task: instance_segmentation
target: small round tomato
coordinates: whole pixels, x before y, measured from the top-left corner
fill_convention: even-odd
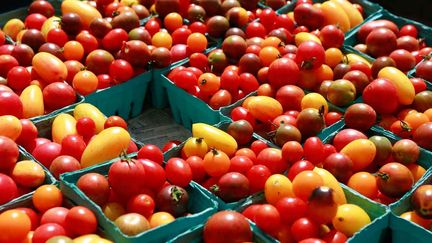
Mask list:
[[[138,159],[148,159],[152,161],[161,165],[162,165],[164,157],[163,158],[163,153],[157,146],[150,144],[146,144],[140,149],[137,155]]]
[[[148,218],[153,214],[155,207],[155,203],[153,199],[153,198],[146,194],[140,194],[133,197],[128,201],[127,206],[127,211],[129,212],[138,213]]]
[[[25,213],[21,211],[16,209],[11,209],[13,210],[8,210],[0,214],[0,232],[2,232],[0,235],[0,242],[21,242],[25,239],[31,228],[31,222],[29,217]]]
[[[298,197],[305,201],[308,200],[313,191],[317,188],[321,186],[323,186],[324,182],[321,176],[315,172],[313,171],[302,171],[296,176],[292,182],[292,186],[294,194]]]
[[[299,218],[301,219],[297,219],[292,225],[291,228],[291,232],[293,237],[296,241],[300,241],[309,238],[318,238],[319,234],[319,225],[312,221],[311,219],[307,218]]]
[[[46,242],[51,238],[55,236],[62,236],[66,235],[66,231],[61,225],[54,223],[48,223],[46,224],[41,225],[34,231],[33,235],[32,240],[33,243],[42,243]]]
[[[229,171],[230,165],[230,160],[227,154],[222,151],[215,149],[210,150],[205,156],[203,161],[204,163],[204,168],[207,174],[214,177],[222,176],[224,174]]]
[[[85,207],[79,206],[75,206],[70,209],[65,219],[67,231],[72,233],[73,234],[80,235],[91,234],[95,232],[96,232],[97,226],[97,220],[95,214],[87,208]]]
[[[82,44],[80,42],[76,41],[69,41],[65,43],[63,47],[63,54],[65,59],[68,60],[74,60],[81,61],[84,55],[84,48]]]
[[[163,22],[165,27],[169,32],[173,32],[175,30],[179,28],[183,25],[183,19],[181,15],[177,13],[173,12],[174,13],[168,13],[170,14],[166,15]]]
[[[199,138],[191,137],[193,138],[189,138],[185,143],[182,149],[182,151],[185,155],[187,157],[194,156],[198,156],[202,158],[206,155],[209,150],[208,146],[204,139],[203,138]]]
[[[165,166],[166,177],[169,182],[171,183],[182,187],[186,187],[191,182],[192,178],[192,170],[188,163],[186,163],[183,159],[179,158],[172,158],[167,161],[167,162]]]
[[[271,176],[271,172],[266,166],[262,165],[254,165],[247,171],[246,175],[250,183],[250,189],[252,193],[256,192],[261,191],[264,189],[267,179]]]
[[[207,47],[207,40],[205,36],[203,34],[199,33],[193,33],[187,37],[187,44],[188,50],[190,53],[203,52]]]
[[[304,171],[313,170],[314,166],[315,168],[314,164],[307,160],[300,160],[296,162],[290,167],[290,168],[288,172],[288,178],[292,181],[300,172]]]
[[[200,183],[204,181],[206,176],[206,172],[204,168],[204,163],[202,158],[197,156],[191,156],[187,158],[186,161],[189,165],[190,166],[192,171],[193,179],[195,182]]]
[[[281,222],[281,218],[279,212],[277,208],[270,204],[262,204],[257,210],[255,214],[254,221],[260,229],[274,236],[279,229]]]
[[[378,193],[378,189],[376,179],[373,175],[367,172],[357,172],[350,177],[347,183],[347,185],[361,194],[367,197],[372,199],[376,197]]]
[[[116,59],[118,60],[113,61],[110,66],[109,69],[109,73],[110,75],[116,83],[122,83],[132,78],[134,74],[134,70],[131,64],[125,60],[120,59]]]
[[[33,204],[40,212],[44,212],[49,209],[54,207],[58,207],[62,205],[63,200],[63,196],[60,190],[54,185],[43,185],[35,190],[34,194],[32,198]]]
[[[76,129],[79,135],[83,136],[86,140],[87,137],[88,139],[92,137],[95,134],[96,130],[96,125],[94,121],[91,118],[85,117],[78,119],[76,125]]]
[[[265,184],[264,191],[265,197],[267,202],[274,205],[282,198],[287,197],[294,197],[294,194],[292,190],[292,184],[290,180],[286,177],[283,175],[279,174],[275,174],[275,175],[270,176],[267,180]]]

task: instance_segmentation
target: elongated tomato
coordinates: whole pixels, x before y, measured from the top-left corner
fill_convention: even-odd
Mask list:
[[[0,136],[5,136],[15,141],[20,135],[22,130],[22,126],[19,119],[14,116],[10,115],[2,115],[4,116],[0,116]]]
[[[81,165],[83,168],[87,167],[103,162],[113,159],[119,156],[123,151],[127,149],[130,143],[131,138],[129,133],[124,129],[120,127],[111,127],[106,129],[101,132],[94,138],[90,141],[83,153],[81,160]]]
[[[26,118],[30,118],[42,115],[44,114],[44,108],[43,95],[42,91],[39,86],[35,85],[30,85],[23,90],[20,96],[20,100],[22,101],[23,107],[23,117]]]
[[[83,103],[76,106],[73,113],[76,120],[86,117],[90,118],[95,122],[96,126],[96,134],[100,132],[104,129],[104,124],[107,118],[105,116],[99,109],[91,104],[87,103]]]
[[[65,113],[58,115],[54,120],[52,126],[52,137],[53,141],[59,144],[61,144],[63,139],[67,136],[69,135],[73,135],[77,134],[76,127],[76,121],[74,117],[66,113]]]
[[[51,16],[53,17],[48,18],[43,24],[41,28],[41,32],[45,38],[46,40],[48,32],[52,29],[59,28],[60,28],[61,19],[60,18],[56,16]]]
[[[281,104],[275,99],[270,97],[264,96],[258,96],[251,98],[247,105],[247,108],[251,113],[254,117],[262,122],[266,123],[270,121],[273,121],[277,116],[282,115],[283,111],[283,108]]]
[[[66,0],[62,2],[61,9],[63,14],[70,13],[75,13],[79,15],[84,26],[87,28],[89,27],[91,22],[96,18],[102,18],[102,17],[98,10],[90,5],[81,1],[77,0]]]
[[[352,28],[362,23],[363,22],[363,18],[361,14],[349,1],[345,0],[329,0],[333,2],[334,2],[340,6],[345,12],[349,19],[350,23],[350,27]]]
[[[321,10],[323,11],[325,18],[325,25],[338,25],[341,29],[344,33],[345,32],[349,31],[351,27],[349,18],[341,6],[335,3],[330,1],[327,1],[322,4],[321,5]]]
[[[340,151],[341,153],[346,155],[347,156],[352,160],[353,164],[353,170],[357,172],[369,166],[373,161],[375,157],[376,153],[376,148],[374,143],[367,139],[358,139],[349,143]]]
[[[58,82],[62,82],[66,79],[67,75],[67,68],[65,64],[61,60],[55,56],[49,53],[45,52],[39,52],[33,57],[32,61],[32,65],[37,74],[46,82],[49,83]]]
[[[328,171],[322,168],[316,167],[312,170],[320,175],[323,180],[325,186],[332,188],[335,196],[334,198],[335,202],[339,205],[345,204],[347,202],[346,199],[344,192],[336,178]]]
[[[396,68],[394,67],[386,67],[382,69],[381,69],[378,74],[378,78],[383,78],[387,79],[396,87],[399,103],[403,104],[404,105],[409,105],[413,103],[415,95],[415,90],[413,85],[407,76],[402,72]]]
[[[209,148],[213,147],[220,150],[224,152],[229,156],[233,155],[236,151],[238,146],[236,140],[232,136],[225,132],[213,126],[202,123],[196,123],[192,125],[192,136],[194,137],[203,138]]]

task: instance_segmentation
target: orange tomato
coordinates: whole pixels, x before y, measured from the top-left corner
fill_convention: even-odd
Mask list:
[[[198,79],[198,85],[202,93],[208,95],[212,95],[216,93],[220,88],[220,79],[215,74],[211,73],[203,73]]]
[[[66,60],[74,60],[79,61],[83,58],[84,54],[84,48],[80,42],[76,41],[70,41],[66,42],[63,48],[63,54]]]
[[[348,186],[363,195],[371,199],[377,198],[376,197],[378,193],[378,189],[375,176],[368,172],[357,172],[351,176],[347,183]]]
[[[333,68],[337,65],[342,62],[343,58],[343,54],[341,50],[337,48],[330,48],[325,51],[325,62],[329,67]]]
[[[187,37],[187,46],[190,53],[201,52],[203,52],[207,47],[207,39],[203,34],[199,33],[193,33]]]
[[[282,41],[277,37],[271,36],[269,37],[268,37],[263,41],[261,46],[262,48],[267,47],[273,47],[278,48],[282,43]]]
[[[414,130],[415,130],[421,125],[427,122],[429,122],[429,120],[428,116],[423,113],[417,112],[412,112],[408,114],[405,117],[404,121],[409,124],[410,127]]]
[[[401,120],[404,120],[407,115],[411,113],[417,113],[417,111],[411,108],[405,108],[407,109],[403,109],[397,114],[397,118]]]
[[[292,183],[293,191],[296,196],[305,201],[307,201],[310,196],[315,189],[319,187],[324,185],[324,181],[320,175],[313,171],[302,171],[295,177]]]
[[[172,38],[168,33],[164,32],[158,32],[154,34],[151,41],[153,46],[158,47],[164,47],[168,49],[171,49],[173,41],[172,42]]]
[[[235,154],[235,156],[245,156],[249,158],[254,162],[256,159],[256,155],[253,150],[252,150],[249,148],[242,148],[238,150],[237,150]]]
[[[403,213],[400,217],[407,220],[417,224],[422,227],[423,227],[428,230],[429,230],[432,225],[432,220],[425,219],[416,214],[415,211],[410,211]]]
[[[159,212],[152,214],[149,220],[150,222],[150,227],[153,228],[166,224],[167,224],[175,220],[175,218],[170,214],[166,212]]]
[[[213,149],[207,153],[204,157],[203,162],[204,169],[209,176],[216,177],[221,176],[227,172],[229,172],[228,171],[230,167],[230,159],[227,154],[220,150],[214,149]]]
[[[73,88],[77,90],[77,92],[83,95],[87,95],[96,91],[98,86],[98,79],[96,75],[92,72],[87,70],[85,70],[78,72],[74,77],[72,82],[73,86]]]
[[[262,48],[259,53],[259,58],[260,58],[262,63],[264,66],[268,66],[281,55],[278,49],[272,46],[268,46],[263,48]]]
[[[273,97],[275,93],[274,89],[273,88],[270,84],[266,83],[260,85],[257,91],[257,95],[260,96],[266,96]]]
[[[36,72],[45,82],[49,83],[58,82],[62,82],[66,79],[67,75],[67,68],[65,64],[61,60],[55,56],[49,53],[45,52],[42,52],[35,54],[32,60],[32,64],[33,68]]]
[[[265,183],[264,192],[266,200],[269,203],[275,205],[281,198],[286,197],[294,197],[294,195],[291,181],[285,176],[281,174],[274,174],[267,179]]]
[[[115,221],[117,218],[126,213],[126,211],[123,206],[119,203],[114,202],[110,202],[106,204],[103,209],[103,212],[107,218],[113,221]]]
[[[0,242],[4,243],[9,242],[21,242],[25,240],[27,236],[31,229],[31,223],[30,219],[27,214],[21,211],[16,209],[11,209],[13,210],[8,210],[0,214]]]
[[[49,209],[54,207],[58,207],[62,205],[63,200],[63,196],[60,190],[54,185],[43,185],[35,190],[32,200],[35,207],[35,208],[41,212],[44,212]]]
[[[374,143],[367,139],[358,139],[348,143],[345,147],[344,146],[340,152],[346,155],[352,160],[353,164],[353,170],[355,171],[359,171],[368,167],[373,161],[375,157],[376,153],[376,147]]]
[[[428,117],[429,121],[432,121],[432,108],[427,109],[425,112],[424,110],[424,114]]]
[[[423,167],[415,163],[410,164],[406,165],[407,167],[411,172],[413,176],[414,180],[414,182],[416,182],[423,176],[426,171]]]
[[[170,32],[172,32],[177,29],[181,27],[183,24],[183,19],[181,15],[177,13],[173,12],[174,13],[170,13],[164,17],[164,25],[166,29]]]
[[[22,130],[22,126],[19,119],[14,116],[10,115],[2,115],[4,116],[0,116],[0,134],[1,136],[5,136],[15,141],[20,135]]]

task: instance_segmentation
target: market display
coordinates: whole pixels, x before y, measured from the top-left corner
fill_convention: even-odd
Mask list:
[[[431,238],[432,217],[430,208],[432,176],[432,60],[432,28],[411,20],[396,16],[374,3],[364,0],[268,0],[264,1],[222,0],[89,0],[34,0],[24,8],[1,14],[0,51],[0,243],[25,242],[297,242],[307,243],[336,242],[404,242],[411,240],[428,243]],[[190,137],[183,141],[165,139],[162,148],[140,140],[129,126],[134,118],[149,106],[170,111],[175,121],[191,131]]]

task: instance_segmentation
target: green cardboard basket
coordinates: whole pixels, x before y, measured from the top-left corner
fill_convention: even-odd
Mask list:
[[[169,243],[198,243],[203,242],[203,235],[204,223],[190,229],[183,233],[168,241],[166,242]],[[261,243],[278,242],[262,231],[252,222],[249,221],[250,226],[253,234],[253,242],[257,243]]]
[[[170,223],[147,231],[134,236],[128,236],[122,233],[116,225],[104,215],[102,209],[85,195],[76,185],[78,179],[85,174],[94,172],[107,175],[110,166],[115,160],[114,160],[101,164],[90,167],[80,171],[62,174],[61,177],[60,187],[63,193],[66,197],[71,198],[79,205],[85,206],[94,212],[98,220],[99,225],[108,237],[114,240],[114,242],[164,242],[189,229],[203,222],[217,210],[217,203],[203,193],[196,183],[192,182],[186,189],[189,194],[189,211],[193,215],[178,218],[174,221]]]
[[[424,38],[428,46],[432,46],[432,28],[429,27],[416,21],[397,16],[393,14],[386,10],[383,10],[367,19],[368,20],[348,33],[346,36],[344,44],[351,47],[348,47],[358,53],[360,53],[352,47],[358,43],[357,36],[358,31],[360,27],[366,23],[371,21],[384,19],[389,20],[395,23],[399,28],[406,24],[410,24],[414,25],[417,29],[419,33],[419,37]]]
[[[384,129],[374,124],[369,130],[365,132],[365,135],[369,137],[374,135],[378,135],[383,136],[389,139],[392,144],[393,144],[401,139]],[[320,137],[324,143],[330,143],[334,136],[342,130],[342,129],[347,128],[343,119],[333,125],[331,130],[326,131],[326,133],[321,135]],[[420,154],[417,163],[427,170],[432,167],[432,154],[430,151],[420,148]],[[414,184],[410,191],[405,194],[406,195],[412,192],[417,185],[423,180],[421,179],[416,183]],[[395,202],[391,204],[390,203],[389,207],[398,203]],[[426,175],[426,172],[422,177],[423,179]]]
[[[393,243],[398,243],[413,242],[420,243],[427,243],[431,242],[432,236],[432,232],[414,223],[399,217],[403,213],[412,210],[411,201],[410,203],[411,198],[412,192],[406,195],[400,200],[394,204],[390,206],[391,212],[389,225],[392,232]],[[432,184],[432,170],[429,169],[426,176],[418,183],[416,188],[422,185],[428,184]]]
[[[371,219],[371,223],[349,238],[348,242],[362,243],[367,242],[371,243],[390,242],[390,233],[388,229],[389,220],[390,212],[388,208],[369,199],[363,196],[346,186],[340,183],[346,197],[348,203],[357,205],[364,209],[367,213]],[[245,203],[238,208],[238,211],[242,211],[251,205],[265,202],[265,198],[263,193],[256,195],[256,197],[248,199]]]
[[[380,5],[366,0],[348,0],[352,3],[360,4],[363,8],[364,12],[364,21],[365,21],[372,16],[382,11],[384,9]],[[279,14],[285,14],[294,10],[297,0],[293,0],[291,3],[277,10],[278,15]],[[325,2],[325,0],[313,0],[314,3],[320,3]],[[355,29],[356,27],[352,28]]]
[[[148,86],[152,78],[152,71],[147,71],[147,72],[140,74],[129,80],[121,84],[97,91],[85,97],[85,101],[94,105],[100,109],[106,116],[118,115],[125,119],[136,117],[142,112],[145,98]]]
[[[45,179],[43,184],[45,185],[48,184],[53,185],[51,184],[56,184],[57,181],[47,168],[36,160],[20,146],[19,147],[19,160],[17,161],[28,160],[32,160],[39,164],[43,169],[45,173]],[[21,203],[23,201],[27,198],[32,196],[34,191],[31,192],[26,194],[25,194],[14,199],[2,205],[0,205],[0,212],[5,210],[8,209],[14,205]]]
[[[254,194],[238,201],[234,202],[227,203],[217,196],[202,186],[197,183],[196,182],[197,187],[199,187],[207,196],[211,198],[218,203],[218,206],[219,210],[225,210],[229,209],[231,210],[235,210],[239,207],[247,200],[256,196],[256,194]],[[165,162],[174,157],[178,157],[181,155],[181,151],[186,141],[181,144],[171,149],[164,153],[164,160]],[[221,122],[215,125],[214,126],[224,131],[226,131],[227,128],[231,122],[232,121],[221,121]],[[258,135],[254,133],[253,138],[255,140],[259,140],[263,141],[270,147],[271,147],[275,148],[276,146],[270,142],[262,138]]]

